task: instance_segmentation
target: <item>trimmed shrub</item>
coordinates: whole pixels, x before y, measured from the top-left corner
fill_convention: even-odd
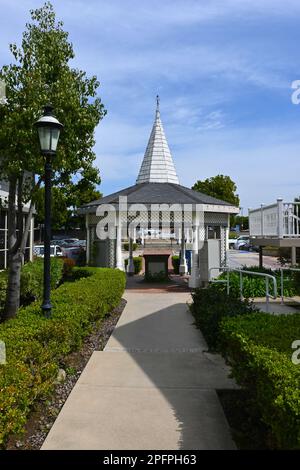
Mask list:
[[[180,258],[178,255],[174,255],[173,257],[172,255],[172,263],[174,271],[174,274],[179,274]]]
[[[21,277],[21,302],[26,301],[26,299],[42,299],[43,291],[43,283],[44,261],[42,258],[36,258],[33,262],[29,262],[25,264],[22,268]],[[50,261],[51,261],[51,290],[57,287],[63,276],[63,267],[64,263],[63,259],[56,257],[52,257]]]
[[[206,288],[200,288],[195,290],[192,294],[193,303],[191,304],[190,309],[195,319],[195,324],[203,333],[210,349],[214,350],[218,349],[219,335],[219,324],[223,317],[229,317],[248,314],[258,310],[247,300],[241,301],[239,298],[234,296],[232,292],[229,297],[224,291],[222,286],[214,284]]]
[[[99,268],[74,268],[74,276],[78,281],[64,283],[52,293],[51,299],[53,307],[51,319],[44,318],[41,313],[40,304],[36,302],[20,309],[16,318],[0,324],[0,340],[4,341],[6,346],[7,360],[6,365],[0,365],[0,445],[4,445],[10,434],[22,432],[29,412],[36,400],[48,394],[52,389],[59,365],[67,354],[81,347],[83,338],[90,332],[95,321],[99,321],[119,303],[125,287],[125,274],[118,270]]]
[[[232,374],[240,385],[247,388],[263,421],[269,429],[268,443],[271,448],[280,449],[300,449],[300,366],[293,364],[291,359],[292,353],[291,345],[294,340],[300,338],[300,314],[278,316],[260,313],[240,317],[223,319],[220,325],[221,348],[223,355],[227,357],[232,368]]]
[[[42,298],[43,284],[43,258],[37,258],[32,262],[26,263],[22,268],[21,274],[20,297],[21,304],[27,303],[33,300]],[[60,258],[51,258],[51,287],[54,288],[59,284],[63,276],[63,260]],[[0,315],[3,310],[5,302],[7,286],[7,271],[0,272]]]
[[[63,278],[66,279],[72,277],[73,268],[75,267],[75,262],[73,259],[69,258],[64,258],[63,269]]]
[[[135,274],[139,274],[140,273],[142,269],[142,265],[143,257],[133,257],[134,266],[134,270]],[[128,260],[128,259],[125,259],[125,267],[127,270]]]

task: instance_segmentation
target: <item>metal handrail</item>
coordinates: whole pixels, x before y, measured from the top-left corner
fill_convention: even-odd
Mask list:
[[[230,291],[230,282],[229,273],[231,269],[232,268],[221,266],[219,267],[213,267],[209,268],[209,281],[215,283],[226,283],[227,285],[227,295],[229,295]],[[227,271],[227,276],[226,280],[211,280],[211,271],[214,270],[219,270]]]
[[[284,270],[293,271],[300,271],[300,268],[288,268],[280,267],[281,277],[281,304],[285,303],[284,302],[284,281],[283,272]]]
[[[237,268],[232,271],[240,272],[240,294],[242,299],[243,297],[243,292],[242,294],[243,287],[242,274],[244,273],[250,275],[256,275],[261,277],[265,277],[266,295],[266,312],[269,312],[269,299],[272,298],[275,300],[277,297],[277,284],[276,277],[272,275],[264,273],[255,272],[239,269]],[[272,296],[269,291],[269,282],[270,278],[273,282],[273,291],[274,295]]]
[[[243,274],[263,277],[265,278],[266,294],[266,311],[269,312],[269,299],[272,298],[275,300],[277,297],[277,282],[275,276],[269,274],[250,271],[245,270],[237,268],[221,267],[211,267],[209,270],[209,276],[210,282],[216,283],[220,282],[227,283],[227,293],[229,296],[230,288],[230,279],[229,272],[238,272],[240,275],[240,296],[243,300]],[[227,280],[211,280],[211,271],[214,269],[223,270],[227,270]],[[269,280],[273,280],[273,296],[269,293]]]

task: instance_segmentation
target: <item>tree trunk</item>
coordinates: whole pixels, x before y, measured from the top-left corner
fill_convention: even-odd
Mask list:
[[[34,209],[34,193],[41,185],[41,177],[35,185],[33,174],[31,200],[30,205],[26,220],[25,227],[23,225],[23,205],[22,201],[23,191],[23,176],[18,178],[14,177],[10,178],[9,183],[8,212],[8,285],[6,295],[6,299],[4,312],[2,316],[2,320],[6,320],[16,316],[20,303],[20,290],[21,270],[23,263],[27,237],[29,232],[32,217]],[[18,215],[16,211],[16,195],[18,192]],[[19,229],[19,234],[17,237],[17,228]],[[16,226],[18,219],[19,227]]]
[[[3,320],[7,320],[11,318],[15,317],[20,305],[20,285],[22,262],[23,257],[19,249],[18,249],[16,253],[12,253],[9,257],[8,283],[6,298],[5,308],[3,316]]]
[[[16,247],[17,240],[16,211],[16,200],[17,178],[12,176],[9,181],[8,213],[8,282],[3,320],[6,320],[15,316],[20,304],[20,279],[22,262],[22,258],[20,252]]]

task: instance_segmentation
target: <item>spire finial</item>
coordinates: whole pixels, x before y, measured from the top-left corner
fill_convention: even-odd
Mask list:
[[[157,106],[156,107],[156,111],[159,112],[159,110],[160,98],[158,94],[156,96],[156,102]]]

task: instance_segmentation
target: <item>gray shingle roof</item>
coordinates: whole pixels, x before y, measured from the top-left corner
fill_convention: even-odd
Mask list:
[[[90,212],[94,212],[99,205],[104,204],[117,204],[119,201],[119,196],[127,196],[127,200],[128,204],[140,203],[145,204],[160,204],[164,203],[171,204],[205,204],[229,206],[234,207],[233,205],[218,199],[191,189],[174,183],[140,183],[124,189],[87,204],[81,206],[80,213]]]

